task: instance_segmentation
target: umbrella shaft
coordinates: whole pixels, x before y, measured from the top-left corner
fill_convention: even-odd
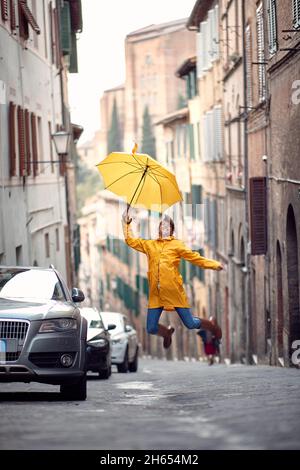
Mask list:
[[[128,211],[135,196],[138,190],[138,189],[142,182],[145,177],[146,173],[147,173],[148,167],[146,167],[144,171],[140,181],[133,195],[129,204],[127,204],[127,214],[128,212]]]

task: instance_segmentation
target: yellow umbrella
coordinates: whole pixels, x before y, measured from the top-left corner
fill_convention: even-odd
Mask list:
[[[149,155],[136,153],[137,145],[135,145],[131,154],[123,152],[115,152],[111,153],[102,161],[97,166],[104,180],[105,188],[124,198],[129,206],[141,207],[162,212],[175,203],[182,200],[182,196],[177,183],[175,176]]]

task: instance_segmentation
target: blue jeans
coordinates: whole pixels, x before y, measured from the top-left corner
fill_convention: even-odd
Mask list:
[[[199,329],[201,325],[201,319],[193,316],[190,308],[174,307],[176,311],[180,317],[184,325],[189,329]],[[163,310],[163,306],[158,308],[149,308],[147,316],[147,330],[148,334],[157,334],[158,330],[158,325],[159,319]]]

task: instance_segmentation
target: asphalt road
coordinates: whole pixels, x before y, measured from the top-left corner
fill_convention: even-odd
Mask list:
[[[88,398],[86,402],[62,402],[57,387],[35,384],[0,384],[0,408],[1,412],[0,449],[116,449],[137,450],[161,449],[174,450],[229,449],[300,449],[300,371],[293,369],[273,368],[265,366],[219,365],[208,367],[206,363],[192,362],[173,362],[142,359],[137,373],[118,374],[115,370],[108,381],[98,380],[92,373],[88,383]]]

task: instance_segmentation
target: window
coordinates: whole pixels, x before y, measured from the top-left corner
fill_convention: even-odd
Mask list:
[[[56,235],[56,251],[60,251],[60,243],[59,234],[59,230],[57,227],[55,231]]]
[[[258,73],[258,87],[259,101],[261,102],[266,99],[266,82],[265,59],[265,55],[264,36],[263,7],[261,2],[256,11],[257,36],[257,51]]]
[[[252,108],[252,92],[253,94],[252,87],[252,47],[251,40],[252,40],[250,24],[246,28],[245,32],[245,36],[246,58],[246,75],[247,85],[246,83],[247,89],[247,104],[248,108]]]
[[[10,23],[11,31],[14,32],[16,31],[16,16],[15,5],[14,0],[9,0],[10,8]]]
[[[188,124],[189,136],[190,154],[190,158],[191,160],[195,160],[195,153],[194,136],[194,125],[192,124]]]
[[[38,117],[37,121],[38,127],[38,158],[39,160],[43,160],[43,138],[42,125],[42,121],[41,117]],[[43,167],[42,170],[43,172]]]
[[[38,25],[34,16],[30,10],[27,4],[27,0],[19,0],[18,4],[19,8],[19,33],[21,37],[26,41],[29,37],[29,24],[37,35],[41,33],[41,31]],[[35,7],[35,2],[33,2],[33,7]],[[36,48],[37,47],[37,43],[35,43]]]
[[[197,35],[197,77],[200,79],[204,72],[208,70],[212,67],[214,61],[219,59],[219,7],[217,6],[213,9],[209,10],[208,15],[206,20],[200,24],[200,31]]]
[[[194,219],[196,219],[201,220],[202,216],[201,203],[202,205],[202,186],[200,185],[192,185],[192,215]]]
[[[250,207],[251,229],[251,255],[259,255],[266,254],[267,250],[267,205],[266,182],[266,177],[256,177],[254,178],[250,178]]]
[[[36,121],[36,117],[34,113],[31,113],[31,125],[32,145],[32,151],[33,171],[33,175],[36,176],[38,172],[38,155],[37,138]]]
[[[299,28],[300,26],[300,0],[293,0],[293,25],[295,28]]]
[[[21,176],[25,176],[26,174],[26,164],[25,160],[26,156],[26,153],[25,126],[24,111],[19,105],[17,109],[18,132],[18,136],[19,158],[19,175]]]
[[[31,144],[30,123],[30,114],[28,110],[25,110],[24,118],[25,120],[25,154],[26,170],[26,174],[29,175],[31,174]]]
[[[276,4],[276,0],[269,0],[268,9],[269,32],[269,50],[271,54],[275,53],[277,50],[278,45],[277,40],[277,17]]]
[[[204,144],[204,161],[221,161],[223,158],[223,138],[222,115],[222,110],[221,106],[217,106],[213,108],[213,110],[209,111],[204,115],[203,120]]]
[[[9,171],[10,177],[15,176],[16,176],[16,156],[15,127],[15,123],[16,105],[12,102],[10,102],[9,105]]]
[[[201,135],[200,126],[200,122],[197,122],[197,144],[198,158],[201,159]]]
[[[49,258],[50,256],[50,248],[49,233],[46,233],[45,236],[45,250],[46,258]]]
[[[49,120],[48,124],[49,142],[50,157],[51,165],[51,172],[54,173],[53,153],[53,150],[52,135],[51,123]]]
[[[7,21],[8,19],[8,0],[1,0],[1,16],[3,21]]]

